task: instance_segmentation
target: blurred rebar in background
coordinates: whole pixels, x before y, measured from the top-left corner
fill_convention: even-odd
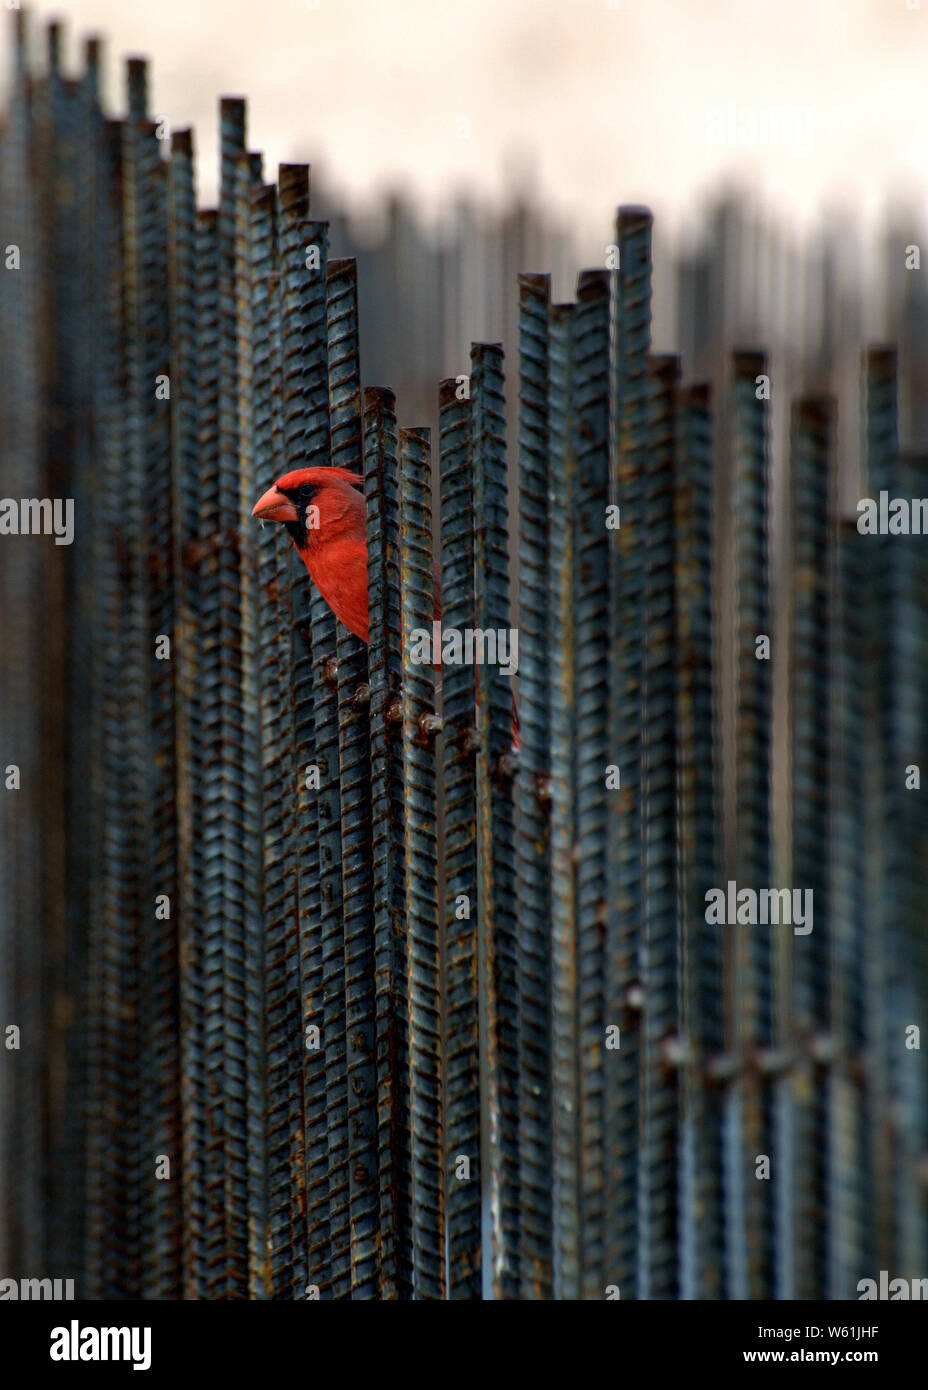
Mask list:
[[[474,343],[469,370],[433,384],[429,410],[361,385],[366,306],[401,283],[380,260],[367,280],[327,222],[312,219],[308,168],[286,164],[272,184],[247,146],[245,102],[223,99],[220,208],[196,209],[192,134],[162,131],[147,112],[145,63],[129,62],[127,118],[108,120],[98,107],[99,44],[88,43],[81,77],[63,76],[54,25],[44,74],[31,72],[17,13],[14,86],[0,137],[0,701],[0,1184],[0,1275],[74,1278],[85,1298],[851,1298],[863,1278],[928,1274],[928,1086],[920,1039],[928,1020],[928,824],[919,778],[928,750],[928,538],[858,531],[847,498],[928,494],[913,384],[925,376],[917,290],[904,289],[900,348],[867,348],[861,362],[863,482],[838,447],[845,421],[829,392],[839,366],[828,321],[811,356],[731,341],[738,303],[711,257],[681,269],[681,358],[651,351],[652,224],[646,208],[622,208],[604,268],[582,272],[573,303],[553,303],[549,277],[531,272],[512,280],[506,344]],[[259,493],[318,454],[365,477],[371,647],[336,624],[281,528],[260,529],[249,514]],[[521,752],[511,747],[511,684],[498,665],[417,663],[411,635],[433,621],[433,511],[445,630],[518,634]],[[73,545],[13,532],[22,499],[74,499]],[[812,910],[804,923],[752,920],[749,906],[782,889]],[[773,443],[788,430],[788,469],[774,476]]]

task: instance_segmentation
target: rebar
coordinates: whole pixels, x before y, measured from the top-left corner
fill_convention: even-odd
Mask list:
[[[550,548],[548,423],[549,415],[549,327],[550,277],[524,274],[520,276],[519,457],[519,583],[521,774],[518,782],[517,879],[519,932],[520,1088],[521,1285],[523,1296],[546,1299],[551,1293],[552,1213],[550,1181],[552,1153],[551,1050],[549,1015],[551,1005],[550,884],[550,738],[548,565]]]
[[[401,611],[399,542],[400,534],[396,422],[393,393],[383,388],[365,388],[363,400],[364,474],[368,514],[372,827],[378,1159],[379,1170],[380,1298],[407,1298],[411,1286],[412,1264],[409,1236],[411,1185],[409,1145],[408,954],[406,910],[403,778]]]
[[[452,665],[443,673],[445,890],[443,918],[446,1004],[444,1028],[445,1171],[449,1257],[449,1297],[473,1300],[482,1296],[481,1210],[482,1203],[480,1074],[478,998],[477,903],[475,668],[465,663]],[[440,422],[442,570],[442,626],[459,631],[475,625],[474,574],[474,499],[471,463],[471,403],[464,384],[451,377],[440,385]]]
[[[440,1063],[441,1035],[437,865],[437,817],[434,727],[435,707],[433,663],[421,659],[421,638],[431,632],[434,604],[431,552],[431,468],[429,431],[422,429],[399,432],[400,584],[402,602],[403,730],[405,829],[405,871],[410,1072],[412,1292],[414,1298],[442,1298],[445,1282],[443,1149]]]

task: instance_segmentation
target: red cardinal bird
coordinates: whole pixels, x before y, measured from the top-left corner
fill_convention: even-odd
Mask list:
[[[363,495],[357,489],[364,483],[361,476],[348,470],[334,467],[314,467],[286,473],[257,501],[252,516],[284,523],[313,581],[337,618],[353,633],[368,644],[369,638],[367,575],[366,507]]]
[[[296,470],[282,476],[256,503],[251,514],[260,519],[284,522],[315,585],[336,616],[353,633],[368,644],[369,634],[366,505],[360,487],[364,484],[362,476],[342,468],[322,466]],[[519,749],[519,717],[513,700],[513,745]],[[434,615],[440,621],[439,573],[436,568]]]

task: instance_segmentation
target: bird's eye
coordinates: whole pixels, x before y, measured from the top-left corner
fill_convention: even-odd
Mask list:
[[[305,506],[312,502],[316,489],[314,485],[306,483],[300,486],[297,492],[297,500],[300,506]]]

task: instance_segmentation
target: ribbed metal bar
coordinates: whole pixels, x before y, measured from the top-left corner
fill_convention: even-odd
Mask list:
[[[606,1284],[618,1287],[622,1298],[634,1298],[637,1292],[636,1245],[638,1174],[638,1114],[640,1083],[641,814],[640,787],[644,557],[643,472],[649,444],[647,358],[650,341],[651,291],[651,214],[647,209],[630,207],[619,209],[616,236],[621,265],[614,278],[612,392],[611,418],[614,441],[610,485],[611,501],[619,507],[618,525],[611,533],[610,611],[611,615],[610,730],[611,763],[618,767],[621,787],[609,802],[609,913],[607,921],[607,1017],[620,1029],[621,1047],[609,1055],[611,1077],[606,1092],[607,1191]]]
[[[225,1110],[223,1038],[223,809],[218,795],[222,783],[215,770],[223,748],[221,651],[223,616],[219,589],[218,548],[203,542],[191,557],[198,564],[199,624],[198,662],[202,769],[202,874],[199,904],[202,915],[202,1000],[206,1082],[205,1163],[207,1193],[206,1260],[206,1288],[209,1298],[225,1292],[225,1254],[227,1246],[225,1211]],[[219,405],[218,214],[212,211],[198,214],[197,277],[197,316],[199,497],[198,526],[200,538],[221,536],[222,505],[219,469]]]
[[[313,598],[314,679],[316,686],[316,740],[323,788],[319,797],[323,950],[324,1042],[326,1079],[329,1215],[331,1248],[329,1277],[332,1298],[349,1297],[351,1292],[349,1144],[348,1126],[345,946],[345,918],[343,896],[337,652],[338,640],[335,621],[324,600]],[[359,396],[356,264],[353,260],[328,261],[326,271],[326,300],[330,451],[331,464],[360,471],[360,400]]]
[[[411,1284],[408,1056],[407,942],[403,792],[401,620],[399,582],[399,509],[397,467],[397,436],[393,393],[383,388],[365,388],[363,402],[365,496],[368,506],[371,724],[371,783],[372,787],[375,997],[380,1225],[380,1296],[384,1299],[407,1298]]]
[[[542,1299],[551,1297],[552,1221],[551,1181],[552,1139],[550,1009],[551,1005],[550,770],[549,736],[550,722],[549,668],[551,658],[548,583],[550,548],[548,424],[549,331],[550,277],[540,275],[519,276],[520,309],[519,430],[519,584],[521,771],[518,783],[517,874],[519,936],[520,1078],[521,1296]]]
[[[53,1000],[69,992],[67,966],[79,957],[86,912],[82,885],[86,876],[86,859],[66,834],[71,814],[87,819],[82,795],[86,780],[82,749],[70,757],[81,783],[69,786],[53,770],[62,766],[76,723],[85,728],[86,708],[83,682],[73,662],[71,644],[84,639],[83,599],[76,585],[76,550],[85,560],[85,544],[78,527],[86,518],[86,464],[81,425],[75,413],[76,393],[83,389],[81,340],[85,322],[79,301],[80,283],[65,267],[80,267],[83,248],[77,243],[81,201],[68,190],[77,184],[75,85],[64,81],[57,64],[58,24],[47,29],[48,72],[41,84],[37,105],[37,158],[42,216],[36,248],[50,267],[44,278],[41,323],[44,438],[41,459],[42,491],[74,499],[75,535],[71,546],[42,560],[41,587],[33,597],[46,617],[36,655],[38,684],[45,694],[36,788],[41,803],[41,861],[43,866],[37,927],[30,948],[42,968],[30,995],[44,1047],[29,1067],[39,1083],[31,1103],[41,1108],[42,1148],[33,1181],[40,1184],[46,1201],[60,1211],[59,1221],[43,1232],[41,1259],[60,1267],[66,1254],[68,1185],[61,1180],[68,1163],[67,1139],[77,1117],[68,1114],[59,1058],[67,1041],[61,1020],[53,1010]],[[74,1186],[80,1186],[80,1151],[74,1153]],[[70,874],[74,889],[64,890]]]
[[[121,630],[125,546],[122,539],[121,477],[126,451],[126,422],[124,396],[123,224],[122,219],[122,128],[118,123],[107,123],[101,138],[100,192],[103,227],[101,239],[107,277],[103,292],[103,315],[110,331],[101,335],[99,409],[100,506],[95,541],[94,574],[100,588],[99,625],[94,646],[99,654],[97,697],[101,808],[100,859],[95,884],[100,927],[99,955],[89,974],[87,1006],[96,1038],[94,1050],[98,1071],[92,1071],[93,1112],[88,1120],[87,1297],[120,1297],[126,1289],[122,1256],[126,1237],[125,1206],[112,1224],[113,1206],[125,1201],[122,1075],[126,1056],[125,1016],[121,1008],[120,961],[126,942],[121,912],[122,878],[126,871],[128,834],[127,795],[123,769],[125,757],[125,708],[122,666],[124,641]]]
[[[794,405],[792,416],[791,519],[793,582],[790,652],[790,724],[793,890],[813,894],[814,917],[812,933],[798,935],[787,927],[792,969],[791,1045],[795,1067],[790,1098],[794,1139],[793,1218],[793,1291],[798,1298],[824,1297],[828,1290],[826,1200],[829,1179],[827,1138],[831,1100],[828,980],[829,938],[828,883],[828,681],[827,674],[832,508],[830,475],[833,422],[830,401],[807,397]]]
[[[122,910],[124,945],[121,967],[121,992],[129,1031],[124,1122],[129,1128],[126,1156],[128,1197],[125,1233],[130,1254],[125,1287],[137,1297],[142,1291],[142,1258],[150,1259],[153,1240],[153,1205],[156,1152],[152,1150],[155,1122],[155,1089],[148,1021],[139,1016],[141,971],[150,968],[156,885],[151,869],[154,848],[151,829],[151,808],[154,772],[147,748],[154,662],[149,615],[151,574],[147,563],[154,522],[148,511],[147,436],[152,424],[154,388],[147,351],[147,223],[146,175],[148,166],[147,71],[142,60],[128,60],[128,118],[123,131],[125,261],[124,265],[126,454],[123,473],[124,509],[123,535],[127,558],[123,589],[122,631],[124,640],[122,694],[127,706],[126,758],[128,846]]]
[[[478,937],[486,995],[486,1077],[489,1124],[489,1213],[492,1249],[492,1287],[496,1298],[517,1297],[519,1289],[518,1054],[518,975],[514,900],[515,874],[511,736],[511,678],[503,676],[501,664],[489,664],[477,674],[477,765]],[[505,639],[511,659],[513,642],[508,590],[505,432],[502,347],[491,343],[471,345],[475,544],[475,632],[495,632],[499,662],[499,644]]]
[[[607,910],[607,854],[609,735],[609,535],[605,522],[609,493],[609,335],[610,285],[607,271],[586,271],[579,276],[573,326],[574,405],[571,422],[576,479],[570,515],[573,527],[573,674],[575,697],[576,756],[574,764],[577,844],[581,847],[576,869],[577,981],[579,1092],[581,1264],[580,1293],[584,1299],[602,1299],[604,1291],[605,1253],[604,1111],[607,1057],[604,930]]]
[[[144,989],[144,1005],[140,1007],[140,1044],[143,1054],[143,1113],[150,1093],[150,1132],[146,1133],[142,1157],[143,1209],[151,1208],[151,1250],[141,1255],[146,1272],[141,1295],[154,1298],[178,1297],[181,1280],[181,1190],[177,1172],[182,1161],[181,1146],[177,908],[179,904],[175,807],[175,715],[173,649],[176,615],[174,591],[171,497],[171,402],[164,395],[164,378],[170,382],[171,354],[168,301],[166,166],[162,160],[153,122],[138,128],[140,302],[138,328],[143,343],[140,359],[146,486],[144,500],[148,531],[148,661],[150,668],[150,802],[145,812],[151,828],[151,881],[156,900],[146,904],[141,920],[140,989]],[[166,635],[172,643],[172,660],[157,657],[156,648]]]
[[[241,1118],[246,1133],[245,1208],[246,1224],[243,1243],[235,1250],[235,1259],[242,1264],[249,1299],[261,1296],[264,1278],[265,1174],[263,1134],[265,1066],[263,939],[263,876],[261,766],[260,654],[258,545],[252,513],[258,476],[256,419],[261,404],[254,398],[256,323],[266,301],[266,263],[269,226],[263,228],[264,245],[254,245],[258,230],[252,223],[252,193],[261,186],[261,157],[240,151],[235,162],[234,205],[234,263],[236,350],[238,532],[241,630],[240,696],[241,706],[242,901],[243,953],[239,991],[244,1011],[244,1037],[240,1061],[244,1104]],[[266,355],[257,368],[266,367]]]
[[[434,608],[431,550],[431,466],[429,430],[418,429],[399,432],[400,580],[402,603],[403,713],[406,921],[408,936],[408,969],[411,1156],[411,1214],[413,1253],[413,1298],[443,1298],[445,1281],[443,1156],[440,1055],[441,1042],[440,987],[440,952],[437,885],[437,812],[434,737],[435,700],[433,664],[416,658],[422,634],[430,634]]]
[[[361,640],[346,630],[338,631],[339,745],[341,782],[345,977],[345,1010],[351,1278],[351,1298],[368,1300],[378,1298],[378,1212],[377,1085],[374,1017],[375,976],[374,965],[369,693],[367,648]]]
[[[172,133],[169,175],[169,240],[168,247],[172,404],[172,530],[176,609],[173,643],[176,721],[178,880],[177,928],[180,969],[179,989],[182,1132],[180,1159],[184,1216],[183,1295],[188,1299],[206,1295],[206,1177],[204,1169],[206,1089],[203,1020],[203,972],[200,906],[202,818],[202,783],[197,630],[200,610],[196,567],[189,562],[198,537],[197,471],[198,467],[197,236],[193,142],[189,129]]]
[[[549,707],[550,711],[551,876],[550,903],[552,977],[551,1005],[553,1161],[552,1166],[553,1292],[556,1299],[580,1298],[579,1044],[577,1010],[577,940],[574,845],[576,840],[574,771],[576,756],[573,583],[574,566],[572,518],[577,480],[573,412],[575,393],[573,370],[573,304],[558,304],[551,307],[549,335],[549,581],[548,604],[551,644]]]
[[[244,629],[241,607],[242,563],[239,546],[240,449],[241,445],[239,312],[236,231],[241,200],[238,181],[239,160],[245,153],[246,112],[243,99],[225,96],[220,103],[220,201],[218,221],[218,306],[219,388],[218,411],[220,546],[216,555],[218,694],[218,742],[214,748],[215,764],[206,764],[206,800],[214,815],[219,858],[216,865],[221,885],[214,906],[222,913],[223,1020],[222,1024],[224,1196],[227,1247],[222,1276],[214,1289],[228,1297],[247,1297],[248,1168],[245,957],[248,880],[244,770],[245,761],[242,687]]]
[[[89,897],[93,852],[99,839],[68,836],[64,827],[76,823],[89,828],[94,814],[90,742],[92,673],[84,656],[94,632],[94,594],[86,579],[91,570],[93,550],[93,510],[96,505],[92,416],[85,403],[93,397],[96,366],[91,327],[105,273],[99,262],[94,198],[100,116],[94,97],[93,54],[85,51],[88,66],[76,82],[64,81],[64,123],[56,137],[59,151],[58,200],[63,212],[57,264],[68,267],[66,298],[56,314],[66,356],[62,361],[70,441],[56,471],[67,468],[68,478],[55,477],[53,487],[65,489],[74,498],[74,538],[66,551],[62,579],[69,593],[60,608],[68,639],[54,659],[67,665],[58,686],[64,711],[60,726],[68,747],[73,779],[59,781],[58,824],[50,829],[61,841],[46,862],[51,875],[63,868],[57,892],[63,896],[65,911],[57,910],[56,942],[48,955],[55,961],[57,980],[52,987],[78,999],[85,984],[91,923]],[[83,1268],[84,1160],[86,1145],[86,1040],[76,1010],[69,1021],[54,1016],[46,1036],[50,1058],[64,1057],[64,1069],[53,1064],[50,1094],[50,1176],[47,1201],[60,1212],[48,1239],[47,1257],[50,1267]],[[58,634],[49,628],[46,644],[58,642]],[[57,672],[49,670],[49,687]]]
[[[681,1068],[679,1192],[679,1298],[709,1299],[722,1297],[723,1218],[721,1192],[723,1104],[720,1088],[711,1081],[708,1070],[724,1046],[722,936],[705,921],[706,891],[720,883],[720,839],[717,810],[718,732],[714,712],[713,667],[714,600],[712,558],[714,525],[712,423],[709,387],[697,384],[682,392],[679,407],[679,449],[674,501],[676,541],[675,549],[677,730],[677,905],[681,953],[681,1026],[677,1060]]]
[[[920,517],[928,491],[928,454],[904,452],[899,458],[892,492],[910,507],[910,533],[889,537],[894,548],[895,598],[892,685],[896,715],[896,755],[886,770],[888,798],[892,807],[889,831],[895,843],[899,871],[894,881],[896,909],[887,944],[893,969],[887,1039],[895,1123],[894,1221],[898,1243],[898,1266],[909,1279],[917,1278],[928,1246],[928,1185],[924,1158],[928,1149],[928,1088],[914,1041],[925,1036],[928,1014],[922,982],[928,977],[928,952],[924,929],[924,905],[928,882],[928,820],[916,788],[914,770],[928,766],[928,715],[926,709],[928,674],[928,566],[925,549],[925,523]]]
[[[866,656],[878,617],[873,599],[867,538],[859,535],[855,521],[840,522],[837,541],[837,587],[834,617],[836,638],[835,698],[832,712],[831,777],[831,876],[829,890],[834,922],[829,966],[831,1019],[835,1051],[834,1100],[829,1158],[835,1178],[829,1193],[829,1298],[856,1298],[858,1281],[874,1269],[873,1219],[869,1194],[871,1166],[870,1098],[865,1085],[863,1021],[866,1017],[866,963],[868,951],[867,890],[861,891],[861,866],[866,864],[865,815],[860,796],[867,758],[864,719],[867,683]]]
[[[658,357],[650,365],[651,402],[649,416],[651,444],[645,468],[643,507],[647,544],[644,579],[645,626],[642,683],[644,736],[641,767],[641,794],[643,843],[644,993],[641,1124],[639,1298],[673,1298],[678,1296],[677,1243],[679,1075],[672,1050],[680,1038],[680,954],[675,855],[675,803],[677,770],[675,650],[678,636],[674,574],[676,555],[674,496],[677,474],[676,394],[679,372],[678,358]]]
[[[291,747],[293,686],[290,635],[290,569],[293,545],[282,527],[267,526],[259,538],[264,856],[264,943],[266,1060],[265,1127],[267,1202],[265,1281],[270,1298],[289,1299],[301,1291],[294,1268],[303,1237],[295,1218],[301,1169],[299,1144],[301,1018],[296,947],[296,854],[294,776]],[[256,489],[269,487],[285,470],[288,443],[284,402],[281,323],[283,310],[280,278],[278,195],[273,184],[264,189],[272,241],[268,263],[268,378],[266,386],[270,452],[259,457]],[[279,203],[291,196],[291,187],[282,181]]]
[[[329,993],[329,982],[337,974],[338,962],[331,957],[326,989],[326,1028],[330,1043],[337,1034],[341,1006],[344,1032],[344,1071],[339,1065],[337,1050],[327,1057],[327,1106],[331,1114],[343,1086],[346,1094],[350,1278],[346,1291],[339,1264],[338,1184],[330,1161],[332,1199],[333,1295],[372,1300],[378,1293],[376,1235],[378,1207],[376,1077],[374,1031],[374,962],[372,929],[371,816],[369,702],[367,647],[340,624],[337,630],[337,654],[343,915],[343,1001]],[[356,262],[347,260],[328,262],[329,389],[332,464],[362,472],[361,402]],[[334,1139],[336,1166],[340,1161],[340,1137]]]
[[[107,686],[114,673],[113,634],[117,630],[120,588],[116,535],[112,529],[120,496],[110,491],[124,456],[120,355],[122,293],[121,180],[118,138],[98,114],[89,143],[93,165],[89,176],[95,247],[90,293],[96,319],[93,382],[89,393],[95,460],[91,483],[90,555],[85,578],[94,597],[90,642],[97,657],[90,667],[90,716],[84,734],[90,749],[87,842],[97,847],[88,883],[88,947],[85,982],[80,1000],[85,1029],[83,1038],[86,1124],[84,1185],[77,1190],[84,1206],[81,1292],[88,1297],[103,1297],[105,1252],[109,1241],[105,1227],[106,1191],[113,1172],[107,1166],[119,1158],[108,1126],[118,1089],[113,1078],[122,1063],[113,1039],[118,991],[114,976],[118,930],[118,878],[123,860],[121,813],[123,790],[120,777],[110,780],[122,757],[122,729],[117,716],[119,692]],[[4,410],[4,433],[15,454],[28,458],[22,437],[15,434]],[[10,670],[21,670],[24,663],[16,657],[15,629],[3,622],[11,647]],[[28,331],[23,323],[14,334],[20,346],[14,359],[29,353]],[[14,719],[15,698],[3,704]]]
[[[475,733],[475,667],[463,664],[449,666],[443,675],[445,887],[444,922],[445,974],[445,1163],[449,1271],[448,1289],[451,1299],[480,1299],[482,1286],[481,1229],[481,1110],[480,1106],[477,925],[477,887]],[[474,625],[474,507],[470,436],[470,400],[454,377],[440,383],[440,422],[442,553],[442,623],[459,631]]]
[[[325,956],[341,950],[340,795],[339,791],[337,689],[330,667],[336,656],[335,617],[315,586],[298,582],[294,595],[295,613],[309,600],[311,668],[306,672],[306,705],[298,701],[296,718],[309,724],[300,765],[318,768],[319,788],[311,791],[301,782],[300,820],[312,820],[316,841],[310,861],[305,861],[300,878],[300,945],[304,1026],[320,1029],[321,1047],[304,1046],[304,1115],[307,1186],[308,1280],[330,1293],[329,1192],[331,1141],[341,1122],[334,1118],[331,1130],[326,1111],[327,1051],[330,1040],[325,1031]],[[305,410],[304,460],[307,464],[327,462],[330,448],[326,267],[328,251],[328,225],[307,220],[302,229],[303,379]],[[337,1170],[333,1174],[341,1190],[342,1252],[345,1248],[344,1180]]]
[[[42,936],[35,928],[41,917],[41,884],[20,869],[40,853],[38,812],[41,803],[37,773],[40,713],[34,694],[38,687],[37,646],[29,605],[41,588],[40,555],[22,546],[0,566],[0,597],[6,658],[0,667],[4,716],[0,736],[4,771],[12,765],[20,769],[20,791],[0,798],[3,852],[0,873],[3,966],[0,981],[5,1018],[19,1010],[29,1026],[42,1029],[36,1010],[35,969],[41,960]],[[21,248],[21,270],[0,276],[0,362],[0,407],[3,427],[1,461],[4,496],[40,495],[39,475],[41,439],[39,268],[41,255],[36,203],[42,196],[32,177],[35,157],[35,111],[33,81],[25,74],[26,15],[13,13],[11,98],[0,138],[4,244]],[[6,1268],[25,1268],[28,1261],[40,1258],[43,1204],[41,1154],[40,1057],[36,1049],[31,1057],[17,1055],[12,1076],[6,1069],[0,1099],[3,1120],[0,1157],[7,1180],[3,1197],[2,1247]],[[108,1093],[102,1085],[96,1085],[93,1099],[100,1105]],[[92,1253],[103,1258],[99,1242],[91,1242]]]
[[[865,839],[871,854],[867,879],[866,1026],[866,1088],[870,1103],[871,1202],[874,1238],[873,1268],[898,1268],[898,1236],[893,1208],[893,1182],[897,1171],[892,1117],[891,1001],[900,962],[894,959],[893,944],[896,887],[904,853],[894,809],[893,785],[901,757],[896,730],[892,625],[894,614],[895,570],[899,537],[881,534],[866,537],[869,581],[874,590],[874,625],[868,636],[865,689],[865,719],[876,735],[868,745],[867,781],[877,792],[867,798]],[[891,347],[872,347],[865,352],[863,370],[866,495],[877,498],[882,491],[892,496],[899,446],[897,351]]]
[[[767,403],[756,381],[769,373],[764,354],[741,350],[733,359],[732,460],[734,478],[736,619],[737,623],[735,660],[737,685],[735,821],[736,833],[735,877],[738,884],[756,890],[771,883],[770,795],[773,691],[772,661],[757,644],[760,637],[773,641],[768,583],[768,485]],[[732,1293],[739,1298],[770,1298],[774,1292],[774,1213],[781,1171],[774,1162],[769,1180],[755,1177],[759,1155],[773,1156],[773,1079],[763,1063],[773,1047],[773,951],[770,931],[732,932],[728,937],[730,989],[738,1012],[731,1018],[729,1046],[739,1059],[739,1077],[729,1103],[736,1106],[743,1135],[739,1169],[729,1180],[739,1212],[729,1241]]]
[[[277,545],[290,542],[273,526],[257,533],[254,580],[257,630],[256,658],[260,663],[260,726],[258,748],[262,761],[255,774],[261,788],[262,834],[262,942],[256,947],[254,964],[263,977],[263,1007],[253,1026],[265,1054],[256,1084],[268,1088],[281,1078],[273,1046],[280,1038],[272,1035],[272,1023],[278,1024],[279,1014],[268,1007],[271,989],[269,941],[279,942],[289,906],[280,868],[282,838],[289,827],[281,769],[280,731],[283,724],[278,663],[281,616],[277,576]],[[279,475],[279,350],[276,189],[272,184],[252,187],[250,199],[252,361],[251,366],[252,399],[251,424],[254,464],[253,490],[260,495]],[[260,1135],[252,1140],[260,1166],[258,1199],[266,1208],[256,1224],[260,1251],[254,1297],[265,1297],[272,1291],[274,1266],[268,1258],[265,1238],[271,1213],[267,1209],[270,1175],[264,1121],[268,1106],[267,1088],[260,1099]],[[278,977],[274,979],[275,1006],[279,1002]]]
[[[288,1010],[291,1032],[285,1045],[291,1050],[289,1133],[287,1139],[290,1157],[289,1197],[292,1284],[284,1296],[304,1297],[308,1282],[319,1286],[319,1279],[308,1280],[307,1171],[306,1078],[320,1084],[324,1073],[321,1050],[315,1049],[312,1058],[303,1029],[306,1021],[321,1022],[321,1000],[315,996],[321,981],[321,940],[314,954],[312,947],[312,924],[305,897],[312,889],[318,895],[318,848],[314,799],[307,781],[315,764],[310,631],[310,592],[305,569],[291,544],[279,578],[287,590],[288,620],[280,671],[285,684],[283,698],[290,711],[290,740],[284,772],[294,815],[294,839],[290,866],[296,936],[286,944],[287,991],[296,990],[298,1021]],[[304,165],[281,165],[279,173],[279,250],[281,310],[281,388],[284,472],[308,465],[306,445],[308,405],[306,394],[307,340],[305,231],[309,207],[308,167]],[[304,910],[307,914],[305,932],[302,926]]]

